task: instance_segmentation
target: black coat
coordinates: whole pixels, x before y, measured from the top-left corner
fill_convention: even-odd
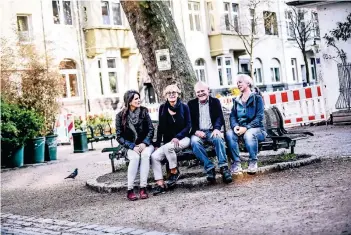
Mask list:
[[[209,108],[210,116],[213,128],[214,129],[221,130],[221,129],[225,122],[224,121],[223,113],[221,104],[219,100],[210,96],[209,99]],[[190,100],[188,104],[190,111],[192,123],[192,126],[190,134],[194,136],[195,132],[199,130],[199,101],[197,97],[196,99]]]
[[[133,131],[129,127],[127,122],[125,128],[122,123],[122,118],[124,110],[120,111],[116,116],[116,136],[118,143],[129,149],[133,149],[137,144],[143,143],[147,146],[151,145],[154,133],[154,130],[151,119],[148,113],[148,109],[144,107],[140,107],[139,122],[134,126],[138,134],[138,138],[134,141],[135,135]]]

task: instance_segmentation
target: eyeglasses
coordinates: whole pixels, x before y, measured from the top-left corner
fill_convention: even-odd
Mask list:
[[[173,96],[179,93],[175,91],[171,91],[173,92],[166,92],[166,95],[173,95]]]

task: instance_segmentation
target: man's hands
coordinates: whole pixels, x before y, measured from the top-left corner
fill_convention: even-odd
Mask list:
[[[234,126],[234,133],[238,135],[239,136],[244,135],[247,130],[247,128],[245,127],[236,126],[235,128]]]
[[[141,153],[146,147],[147,146],[143,143],[140,144],[136,146],[135,146],[133,150],[139,154],[141,154]]]
[[[222,138],[222,134],[221,131],[220,131],[217,129],[215,129],[211,134],[210,138],[211,137],[215,137]]]
[[[174,138],[170,141],[175,144],[174,145],[174,146],[176,149],[179,148],[179,139],[175,138]]]
[[[205,132],[199,130],[195,132],[195,136],[199,137],[200,138],[205,138],[206,136]]]

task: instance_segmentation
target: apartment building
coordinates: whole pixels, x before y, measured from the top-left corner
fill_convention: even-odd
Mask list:
[[[12,29],[14,25],[21,37],[22,43],[34,43],[42,50],[52,52],[66,86],[66,90],[61,99],[63,106],[62,112],[83,114],[85,105],[89,111],[98,112],[107,109],[116,109],[122,98],[124,92],[129,89],[140,89],[145,103],[157,101],[155,95],[125,16],[118,0],[85,1],[69,0],[30,0],[26,1],[14,0],[5,0],[0,3],[2,16],[1,35],[9,38],[13,34]],[[251,28],[252,11],[244,4],[248,1],[230,0],[171,0],[165,2],[169,7],[198,78],[210,85],[213,94],[226,94],[228,89],[235,86],[235,75],[240,72],[248,72],[250,65],[245,46],[235,30]],[[263,17],[266,13],[271,16],[269,24],[263,20],[256,25],[258,43],[254,48],[253,58],[254,58],[255,83],[264,90],[290,89],[301,85],[305,80],[305,67],[302,55],[296,44],[291,37],[291,25],[289,21],[288,7],[283,0],[277,0],[268,5],[261,5],[255,13]],[[312,83],[317,81],[317,65],[319,60],[315,57],[313,41],[309,41],[307,54]],[[306,21],[312,16],[318,26],[318,15],[311,8],[306,16]],[[319,43],[319,34],[316,30],[314,42]]]

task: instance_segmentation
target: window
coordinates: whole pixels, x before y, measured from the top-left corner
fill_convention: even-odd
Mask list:
[[[271,78],[272,82],[280,82],[281,78],[280,80],[280,64],[279,60],[275,59],[272,59],[271,64],[270,71],[271,69]]]
[[[292,58],[291,61],[292,71],[293,81],[297,81],[298,83],[298,78],[297,65],[296,58]]]
[[[314,37],[319,38],[320,38],[320,31],[319,26],[318,13],[314,12],[312,12],[312,17],[313,29]]]
[[[310,58],[311,64],[311,70],[312,76],[312,80],[316,80],[317,77],[316,64],[315,58]]]
[[[69,59],[64,59],[66,60],[61,61],[59,66],[60,72],[61,76],[62,74],[62,79],[64,83],[64,88],[63,98],[68,98],[79,97],[79,87],[77,77],[77,73],[76,64],[73,60]]]
[[[103,81],[102,72],[102,67],[101,63],[102,63],[101,59],[98,59],[98,65],[99,73],[99,77],[100,87],[101,95],[104,95]]]
[[[118,88],[117,73],[116,58],[107,58],[107,68],[108,76],[110,87],[110,92],[113,93],[118,93]]]
[[[224,16],[225,20],[226,30],[230,31],[234,31],[238,32],[239,30],[238,11],[238,4],[234,3],[232,3],[224,2]]]
[[[102,20],[104,25],[122,25],[121,9],[120,4],[120,3],[113,1],[102,1],[101,4]]]
[[[54,24],[72,25],[72,10],[71,1],[55,0],[52,1],[53,14],[53,18]]]
[[[256,21],[255,17],[256,19],[255,9],[250,9],[250,16],[251,32],[254,34],[256,34]]]
[[[211,33],[213,31],[215,31],[214,13],[213,8],[212,2],[207,2],[207,6],[208,18],[209,22],[208,22]]]
[[[264,11],[264,18],[265,34],[268,35],[278,35],[277,19],[276,14],[275,12]]]
[[[231,85],[233,84],[232,73],[232,59],[233,58],[224,56],[222,57],[217,57],[217,65],[219,78],[220,84],[221,86],[226,85]]]
[[[285,12],[286,24],[286,30],[288,38],[294,38],[294,29],[292,16],[292,12],[291,11],[287,11]]]
[[[31,39],[31,23],[30,19],[31,19],[29,15],[17,15],[17,25],[19,40],[22,42],[29,42]]]
[[[263,82],[263,68],[261,60],[258,58],[256,58],[254,62],[254,71],[255,83],[258,84],[262,84]]]
[[[190,28],[191,31],[201,31],[200,13],[200,3],[198,2],[189,2],[188,5],[189,14]]]
[[[298,17],[299,27],[302,33],[302,34],[306,34],[307,33],[305,29],[306,29],[305,20],[305,13],[304,11],[299,9],[298,13]]]
[[[197,59],[195,62],[195,70],[198,81],[201,81],[206,82],[206,76],[205,65],[205,61],[202,59]]]

